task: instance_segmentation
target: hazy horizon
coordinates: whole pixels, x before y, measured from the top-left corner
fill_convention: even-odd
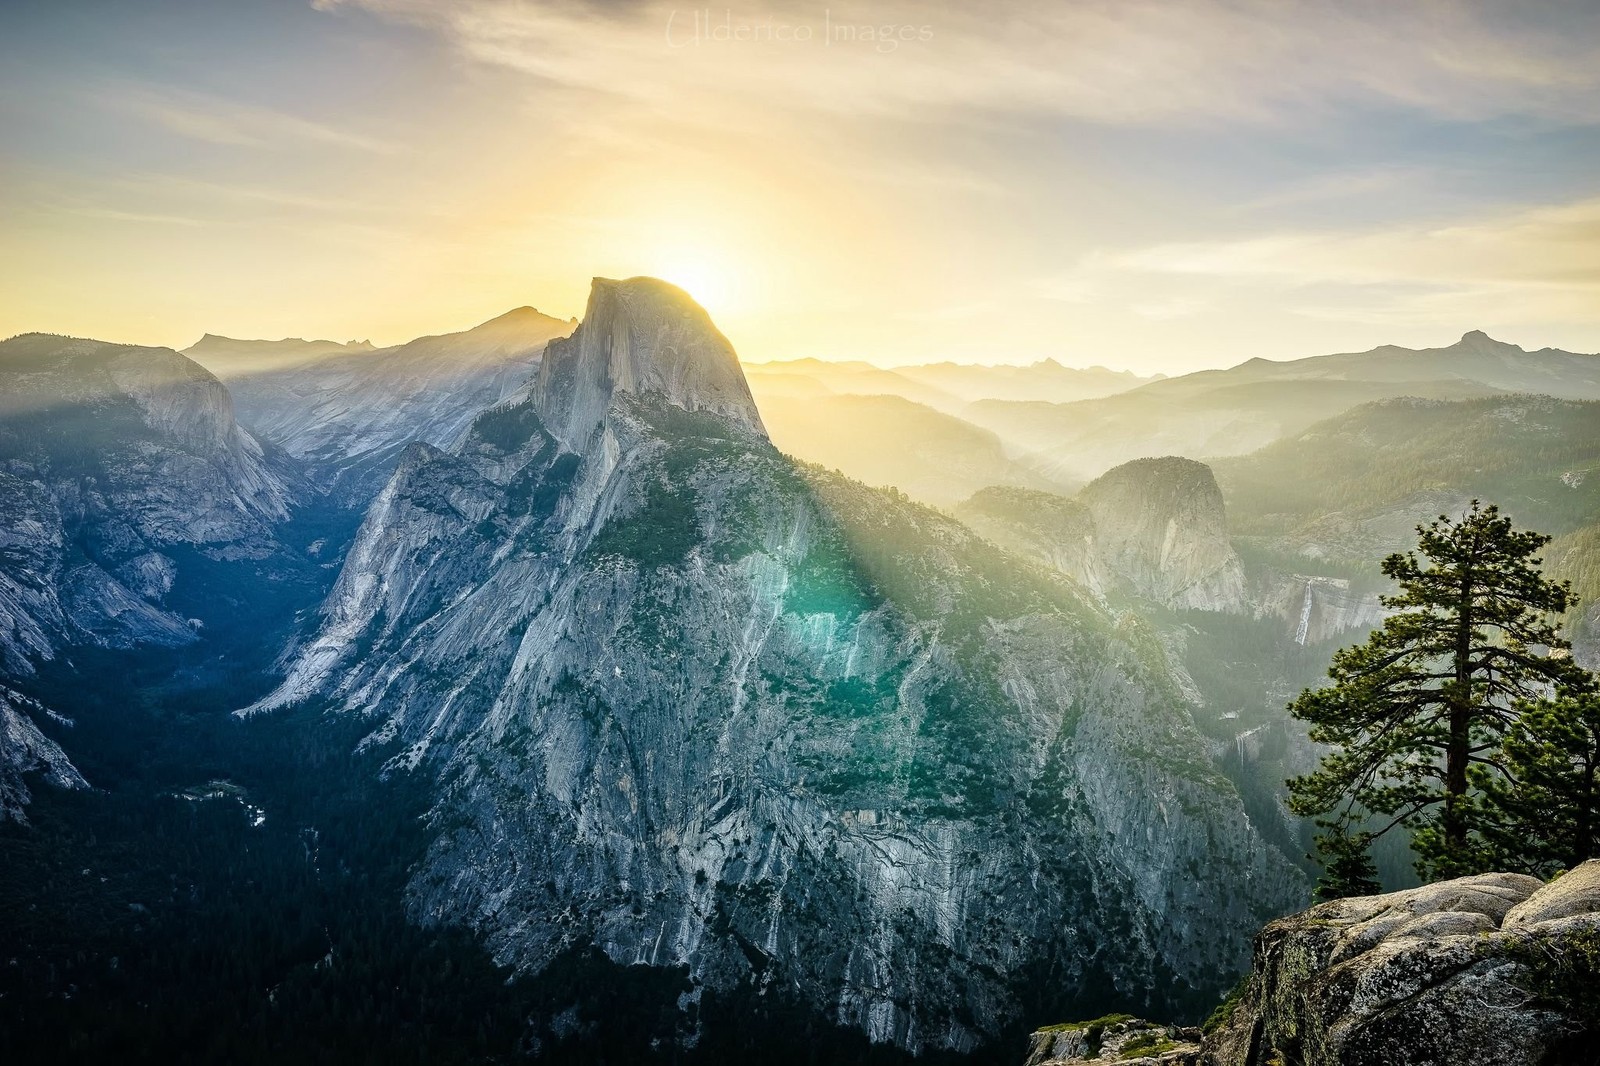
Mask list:
[[[1069,370],[1091,371],[1100,370],[1118,374],[1134,374],[1144,379],[1178,376],[1200,370],[1229,369],[1257,357],[1280,363],[1319,356],[1360,353],[1329,350],[1281,356],[1259,356],[1172,372],[1144,371],[1110,362],[1074,361],[1068,357],[1044,355],[1025,361],[1008,361],[1000,358],[919,357],[914,351],[895,361],[850,355],[815,355],[757,358],[738,353],[741,364],[757,367],[815,360],[836,364],[865,363],[889,369],[947,365],[981,367],[1026,367],[1052,361]],[[310,344],[369,345],[375,350],[396,347],[422,338],[466,332],[517,311],[528,310],[562,321],[582,321],[582,309],[571,315],[555,313],[532,304],[523,304],[475,323],[429,330],[416,336],[378,342],[371,333],[358,330],[348,337],[301,335],[245,337],[208,329],[187,343],[155,344],[112,337],[93,337],[56,330],[23,329],[11,337],[34,333],[53,333],[95,340],[170,348],[182,353],[210,336],[232,341],[277,344],[300,342]],[[1434,343],[1418,344],[1416,350],[1446,348],[1461,340],[1460,334]],[[1493,340],[1514,344],[1530,352],[1540,350],[1513,337],[1490,335]],[[1577,351],[1573,354],[1600,354]]]

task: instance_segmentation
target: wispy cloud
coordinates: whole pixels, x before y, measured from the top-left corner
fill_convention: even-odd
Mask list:
[[[323,11],[356,8],[435,29],[475,61],[521,70],[547,84],[650,103],[663,114],[689,103],[815,109],[916,119],[930,107],[1005,110],[1116,124],[1165,124],[1193,121],[1295,122],[1329,107],[1387,105],[1461,121],[1519,114],[1557,122],[1600,122],[1600,9],[1584,3],[1563,7],[1557,19],[1521,18],[1502,5],[1435,0],[1286,3],[1279,0],[1092,0],[1044,5],[1010,0],[988,5],[892,1],[876,3],[762,4],[710,11],[712,26],[686,31],[684,20],[704,14],[649,0],[623,5],[574,3],[532,4],[511,0],[316,0]],[[915,37],[888,50],[835,36],[841,28],[914,26]],[[714,38],[724,20],[732,40]]]
[[[104,106],[132,114],[180,136],[216,145],[268,149],[313,145],[332,146],[373,153],[395,154],[400,148],[384,140],[273,109],[170,88],[119,84],[104,86],[94,93],[95,100]]]
[[[1600,197],[1567,204],[1525,207],[1429,226],[1392,227],[1358,232],[1283,232],[1235,240],[1162,244],[1121,255],[1115,261],[1124,268],[1154,272],[1259,279],[1290,285],[1320,282],[1363,284],[1405,281],[1600,287]]]
[[[1420,186],[1430,179],[1430,172],[1417,165],[1388,165],[1351,171],[1345,170],[1319,175],[1292,183],[1239,204],[1237,210],[1244,213],[1273,209],[1325,204],[1384,195],[1409,187]]]
[[[119,210],[112,208],[86,206],[66,208],[69,213],[83,217],[106,221],[189,227],[199,227],[206,224],[201,220],[185,216]]]
[[[1165,286],[1177,292],[1161,301],[1131,305],[1138,314],[1160,306],[1205,305],[1199,294],[1279,292],[1289,310],[1319,318],[1374,322],[1470,319],[1490,313],[1500,320],[1533,321],[1552,319],[1600,326],[1600,197],[1563,204],[1513,208],[1430,225],[1394,226],[1352,231],[1281,231],[1228,240],[1168,243],[1086,257],[1075,269],[1049,283],[1068,290],[1074,285],[1104,293],[1142,292]]]
[[[391,210],[371,199],[318,195],[262,184],[201,180],[173,174],[147,173],[121,177],[114,183],[118,192],[148,198],[159,198],[191,204],[205,203],[227,208],[235,212],[242,206],[256,206],[327,214],[360,215]],[[415,214],[417,209],[407,206],[406,214]]]

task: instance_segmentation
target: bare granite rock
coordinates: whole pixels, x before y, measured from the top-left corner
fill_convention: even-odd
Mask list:
[[[274,527],[288,517],[296,492],[295,474],[270,460],[258,442],[236,424],[228,390],[203,368],[169,349],[136,347],[33,333],[0,343],[0,673],[21,678],[67,645],[114,647],[177,646],[195,639],[187,620],[169,611],[164,601],[175,577],[174,551],[197,552],[211,559],[266,558],[278,550]]]
[[[453,445],[480,411],[508,398],[536,374],[546,342],[569,333],[573,324],[524,306],[463,332],[418,338],[400,345],[378,349],[364,342],[234,340],[209,334],[184,352],[228,384],[243,424],[306,464],[310,478],[338,504],[363,507],[380,491],[408,444],[420,442],[442,448]]]
[[[1515,1066],[1578,1066],[1595,1062],[1595,982],[1600,979],[1600,861],[1591,860],[1547,885],[1528,876],[1501,873],[1473,876],[1384,895],[1338,900],[1270,923],[1256,939],[1254,969],[1236,1006],[1204,1041],[1203,1066]]]
[[[67,790],[87,788],[87,783],[59,746],[41,732],[31,717],[50,714],[44,707],[20,694],[0,685],[0,823],[9,820],[26,823],[25,810],[30,798],[26,777],[36,775],[51,786]]]

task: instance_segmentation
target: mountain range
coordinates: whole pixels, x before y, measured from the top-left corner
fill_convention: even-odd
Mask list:
[[[1227,370],[1207,371],[1156,381],[1103,398],[1063,404],[1034,401],[981,400],[964,409],[964,417],[999,434],[1030,465],[1045,475],[1064,480],[1087,480],[1126,460],[1165,453],[1207,459],[1244,455],[1305,430],[1317,422],[1368,402],[1403,397],[1454,401],[1518,392],[1536,393],[1574,400],[1600,400],[1600,359],[1548,348],[1531,352],[1471,330],[1452,346],[1416,350],[1387,345],[1370,351],[1280,362],[1254,359]]]
[[[1250,931],[1305,901],[1307,830],[1282,809],[1281,781],[1315,756],[1282,705],[1325,666],[1329,652],[1381,620],[1375,562],[1421,519],[1480,495],[1558,536],[1551,566],[1600,584],[1589,549],[1600,528],[1596,357],[1516,348],[1474,333],[1443,350],[1392,349],[1143,381],[1095,368],[743,364],[703,309],[664,281],[595,279],[581,324],[522,308],[470,330],[391,346],[205,337],[185,353],[30,333],[0,346],[0,825],[17,858],[0,878],[7,942],[20,945],[1,1009],[51,1018],[76,996],[118,1012],[124,958],[159,995],[142,1008],[176,1026],[185,1001],[233,981],[181,976],[231,964],[205,946],[244,919],[233,897],[270,882],[307,927],[240,933],[276,964],[273,996],[360,997],[362,967],[421,934],[473,996],[503,997],[518,1046],[632,1055],[752,1053],[756,1018],[789,1018],[834,1062],[887,1054],[982,1056],[1039,1021],[1130,1007],[1166,1017],[1201,1014],[1244,967]],[[421,1012],[447,984],[409,972],[392,986]],[[272,1029],[266,994],[228,1008]],[[93,884],[98,839],[115,840],[116,865]],[[185,848],[185,833],[204,833],[206,862]]]

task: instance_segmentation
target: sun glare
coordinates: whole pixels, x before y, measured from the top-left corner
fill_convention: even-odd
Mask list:
[[[735,258],[718,249],[699,244],[666,245],[648,259],[646,271],[683,289],[712,315],[726,315],[741,310],[748,299],[748,284]]]

